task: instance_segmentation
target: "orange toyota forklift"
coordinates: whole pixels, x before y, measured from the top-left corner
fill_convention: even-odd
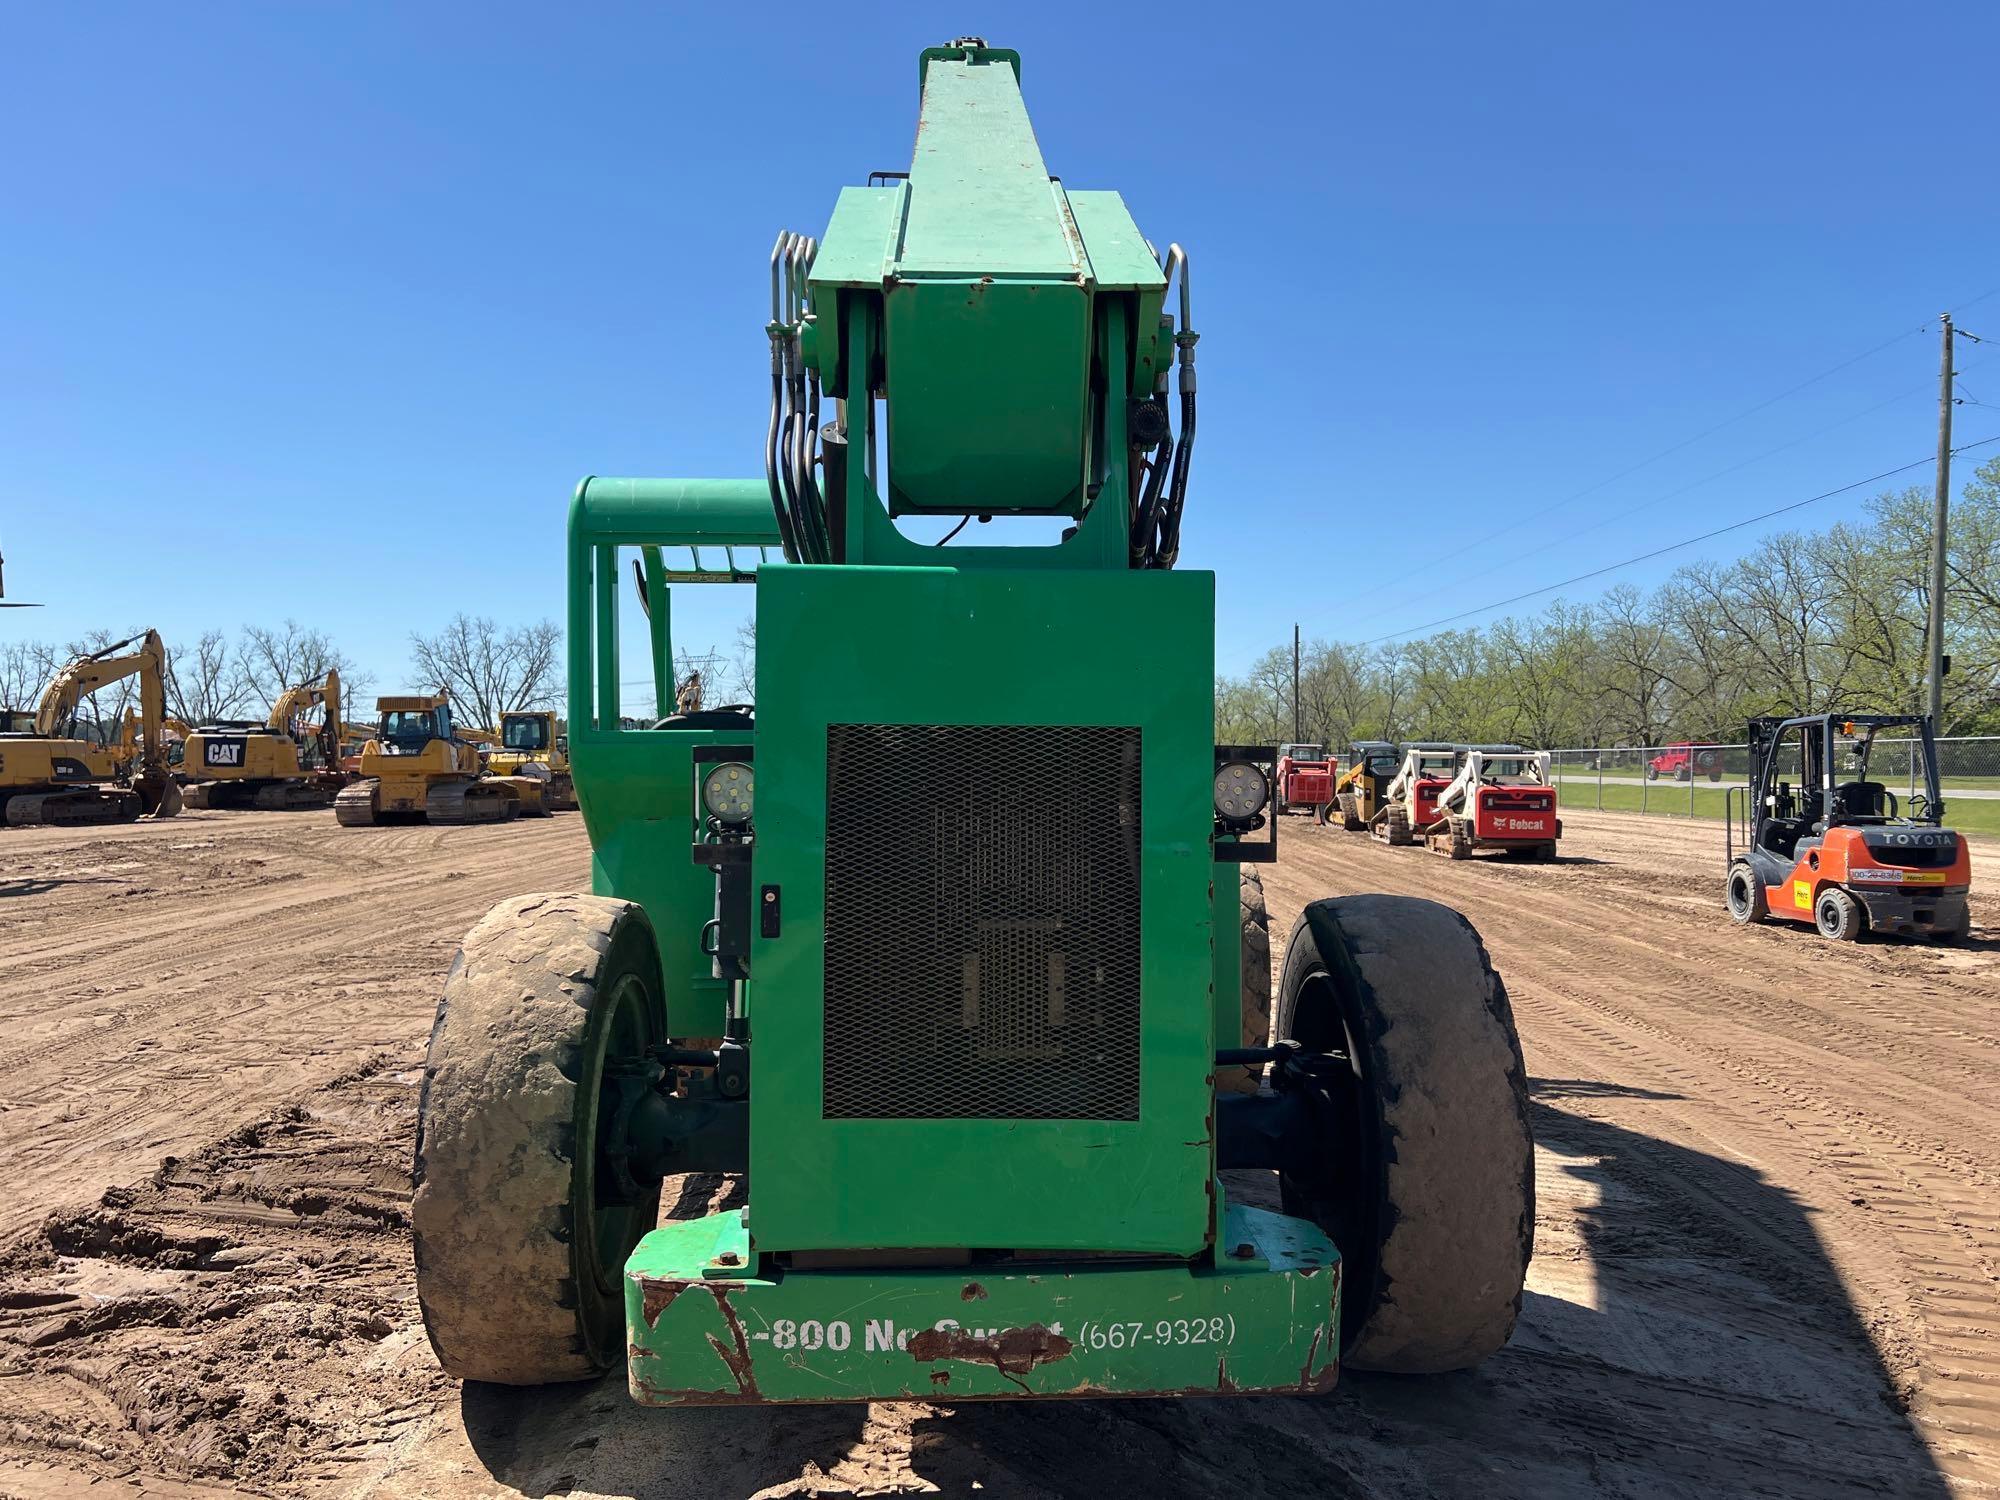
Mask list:
[[[1813,924],[1826,938],[1852,942],[1871,932],[1958,941],[1969,934],[1970,855],[1965,838],[1944,827],[1933,726],[1926,715],[1821,715],[1791,718],[1764,716],[1748,721],[1751,784],[1728,789],[1725,900],[1732,919],[1745,925],[1771,918]],[[1912,791],[1906,807],[1881,780],[1870,780],[1869,757],[1883,731],[1903,731],[1922,755],[1922,792]]]

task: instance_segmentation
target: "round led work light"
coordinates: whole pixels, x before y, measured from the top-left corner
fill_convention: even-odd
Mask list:
[[[702,779],[701,792],[704,809],[720,823],[729,827],[746,826],[752,818],[754,777],[750,765],[734,761],[718,763],[708,770]]]
[[[1243,822],[1257,815],[1267,805],[1271,790],[1268,778],[1259,766],[1232,761],[1218,768],[1214,780],[1214,803],[1218,815],[1229,822]]]

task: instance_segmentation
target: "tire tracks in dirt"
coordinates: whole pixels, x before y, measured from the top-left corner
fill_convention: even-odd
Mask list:
[[[1665,1160],[1644,1142],[1657,1138],[1684,1169],[1648,1174],[1667,1193],[1707,1199],[1690,1210],[1741,1239],[1744,1256],[1782,1260],[1790,1292],[1838,1312],[1847,1300],[1944,1478],[1978,1494],[2000,1479],[2000,1136],[1995,1039],[2000,1026],[2000,964],[1985,950],[2000,914],[1990,894],[1975,897],[1979,941],[1969,953],[1898,944],[1834,947],[1804,928],[1735,929],[1720,910],[1720,838],[1707,828],[1631,829],[1635,819],[1567,815],[1597,860],[1627,844],[1626,864],[1542,867],[1485,861],[1456,865],[1324,829],[1300,833],[1270,886],[1275,927],[1321,882],[1330,890],[1387,889],[1458,904],[1480,927],[1512,994],[1532,1073],[1571,1073],[1583,1092],[1562,1106],[1608,1120],[1647,1120],[1635,1154]],[[1775,1181],[1805,1212],[1802,1218],[1766,1187]]]

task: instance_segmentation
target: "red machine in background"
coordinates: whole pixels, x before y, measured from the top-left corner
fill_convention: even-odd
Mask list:
[[[1723,775],[1723,746],[1683,742],[1665,746],[1647,762],[1646,775],[1647,780],[1656,780],[1665,776],[1677,781],[1691,781],[1696,774],[1705,775],[1710,782],[1719,782]]]
[[[1315,814],[1324,823],[1326,809],[1334,802],[1334,767],[1323,746],[1315,743],[1287,743],[1279,746],[1276,779],[1275,811],[1279,813],[1302,812]]]

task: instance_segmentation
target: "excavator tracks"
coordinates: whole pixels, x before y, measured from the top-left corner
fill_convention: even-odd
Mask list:
[[[198,810],[253,810],[266,811],[309,810],[325,808],[334,800],[331,790],[307,781],[287,781],[252,783],[212,781],[188,783],[183,789],[185,807]]]
[[[137,821],[143,811],[143,802],[138,792],[125,788],[86,787],[39,793],[16,794],[6,800],[5,819],[9,826],[83,826]]]

